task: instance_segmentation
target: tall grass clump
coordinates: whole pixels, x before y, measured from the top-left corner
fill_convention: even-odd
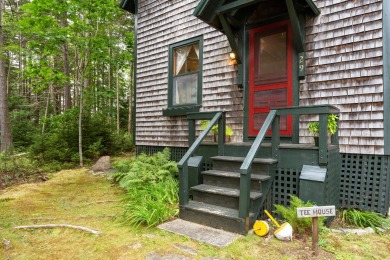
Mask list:
[[[275,213],[280,215],[291,225],[293,229],[297,234],[301,235],[305,234],[306,235],[310,234],[312,227],[312,218],[297,218],[297,208],[306,207],[310,207],[315,206],[311,201],[304,202],[296,196],[290,195],[291,199],[289,208],[282,205],[275,205]],[[319,229],[322,229],[324,226],[325,217],[319,217],[318,219]]]
[[[341,219],[343,223],[358,227],[365,228],[369,227],[373,228],[376,232],[379,232],[378,228],[389,229],[390,229],[390,219],[388,219],[384,218],[381,214],[374,212],[362,211],[351,208],[350,209],[346,209],[342,211],[341,215]]]
[[[178,171],[176,162],[170,161],[170,152],[169,148],[165,148],[162,152],[159,152],[151,156],[144,154],[139,155],[132,160],[118,161],[116,167],[117,171],[114,175],[114,180],[118,182],[120,186],[127,191],[123,215],[125,222],[133,226],[145,225],[149,227],[161,223],[178,214],[178,184],[177,177]]]

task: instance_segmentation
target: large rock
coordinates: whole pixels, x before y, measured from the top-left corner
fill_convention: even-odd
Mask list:
[[[104,172],[110,169],[111,169],[110,158],[110,156],[104,156],[100,158],[99,159],[96,163],[96,164],[92,166],[91,170],[95,173],[100,172]]]

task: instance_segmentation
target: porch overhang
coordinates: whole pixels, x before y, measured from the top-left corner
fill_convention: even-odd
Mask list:
[[[258,4],[273,0],[201,0],[195,10],[193,15],[226,35],[232,50],[237,54],[237,63],[241,64],[241,59],[237,44],[235,39],[235,35],[247,21],[256,9]],[[285,0],[289,16],[292,24],[294,37],[294,43],[296,46],[298,52],[304,52],[304,45],[302,33],[299,22],[297,12],[303,12],[310,16],[316,16],[320,14],[320,11],[312,0]]]
[[[137,10],[137,0],[121,0],[121,3],[119,5],[121,9],[122,7],[122,9],[127,11],[133,14],[136,14]]]

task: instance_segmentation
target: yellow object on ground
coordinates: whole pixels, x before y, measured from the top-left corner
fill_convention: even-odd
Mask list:
[[[259,236],[264,236],[268,234],[269,230],[269,226],[267,222],[266,221],[258,220],[254,223],[253,227],[253,231]]]
[[[280,225],[279,224],[271,215],[267,210],[264,210],[264,211],[267,215],[278,228],[279,229],[275,230],[274,234],[277,239],[287,241],[292,241],[292,235],[293,231],[292,226],[288,223],[287,222]]]

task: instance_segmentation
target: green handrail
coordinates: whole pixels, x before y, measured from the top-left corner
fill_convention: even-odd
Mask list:
[[[211,113],[207,112],[199,113],[189,113],[187,117],[191,120],[200,119],[209,119],[212,115],[212,118],[206,128],[202,131],[198,137],[191,145],[185,154],[182,158],[178,163],[179,175],[179,205],[183,205],[187,204],[189,199],[188,176],[188,161],[198,148],[203,140],[210,131],[214,124],[218,122],[219,129],[225,129],[225,123],[224,116],[223,112],[213,112]],[[223,150],[225,131],[219,131],[218,145],[220,148],[219,153]],[[191,123],[191,124],[194,129],[194,124]],[[196,132],[190,129],[190,132]],[[190,143],[192,138],[190,137]]]
[[[255,157],[257,153],[260,148],[266,134],[273,121],[276,116],[276,110],[271,110],[266,119],[250,149],[240,168],[240,184],[239,207],[239,217],[243,218],[247,218],[249,215],[250,183],[251,181],[251,166]]]
[[[319,115],[319,164],[325,164],[328,162],[327,153],[327,118],[328,114],[339,114],[339,108],[329,105],[316,105],[314,106],[298,106],[281,108],[275,109],[270,111],[249,151],[240,168],[240,184],[239,207],[239,217],[248,219],[249,215],[250,192],[251,168],[254,159],[262,143],[269,128],[272,126],[272,139],[271,150],[273,158],[278,158],[278,150],[280,142],[280,137],[279,133],[280,129],[280,115],[311,115],[315,114]],[[338,139],[337,132],[336,130],[335,143],[338,144]]]

